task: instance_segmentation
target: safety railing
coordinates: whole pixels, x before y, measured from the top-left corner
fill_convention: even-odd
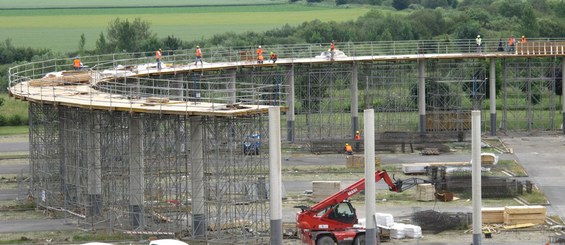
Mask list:
[[[124,84],[124,80],[117,79],[135,74],[134,69],[148,69],[156,66],[155,52],[119,53],[80,57],[86,68],[90,69],[95,80],[100,81],[104,80],[105,85],[99,84],[95,81],[92,87],[106,92],[132,98],[140,96],[155,96],[161,94],[172,95],[181,93],[173,88],[160,87],[139,87],[134,89],[132,84]],[[407,41],[351,42],[336,43],[336,49],[343,52],[346,57],[397,55],[430,54],[473,53],[479,52],[474,38],[464,40],[429,40]],[[534,38],[525,43],[517,43],[514,51],[509,48],[507,40],[486,39],[482,41],[480,52],[510,52],[523,55],[552,54],[563,54],[565,45],[565,38]],[[27,63],[9,68],[9,86],[13,89],[25,89],[24,87],[14,88],[18,84],[25,81],[43,78],[48,74],[72,70],[72,58],[64,58]],[[270,52],[276,52],[279,59],[306,62],[310,59],[314,61],[320,61],[315,57],[322,57],[329,47],[329,43],[316,44],[262,45],[264,58],[268,61]],[[230,62],[237,65],[242,64],[255,64],[257,47],[246,46],[244,47],[203,47],[203,59],[205,63],[221,66],[223,62]],[[238,83],[237,94],[237,102],[264,104],[270,104],[279,103],[285,97],[283,85],[276,85],[266,88]],[[173,73],[177,69],[195,68],[195,50],[164,50],[162,61]],[[185,81],[183,95],[178,98],[186,101],[195,100],[195,95],[200,95],[200,100],[221,103],[233,100],[233,93],[229,97],[202,90],[188,89],[196,82],[190,81]],[[57,96],[56,90],[61,88],[54,88],[41,87],[42,96]],[[174,79],[169,79],[162,80],[152,78],[144,80],[165,84],[177,83]],[[202,87],[211,81],[196,81]],[[133,95],[131,91],[145,91],[137,95]],[[228,88],[223,88],[219,91],[227,91],[231,93]],[[268,95],[275,90],[277,95]],[[225,79],[217,76],[216,80]],[[30,91],[19,91],[24,94]],[[152,88],[155,92],[148,92]]]

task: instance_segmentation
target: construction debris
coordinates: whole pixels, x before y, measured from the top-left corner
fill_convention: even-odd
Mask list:
[[[421,152],[422,155],[440,155],[440,152],[438,148],[424,148]]]

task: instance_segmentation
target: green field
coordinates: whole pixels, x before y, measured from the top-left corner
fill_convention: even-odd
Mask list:
[[[204,1],[200,0],[162,0],[158,1],[150,0],[130,0],[126,1],[116,0],[79,1],[73,0],[16,0],[18,1],[10,0],[0,0],[0,9],[31,8],[76,8],[99,7],[128,7],[151,6],[199,6],[222,5],[268,4],[277,4],[286,3],[289,1],[283,0],[208,0]]]
[[[279,27],[285,24],[297,25],[306,21],[318,19],[322,21],[342,21],[353,20],[369,11],[369,8],[356,7],[352,8],[339,8],[315,6],[279,4],[273,5],[199,7],[128,8],[59,9],[40,9],[0,10],[0,35],[1,39],[10,38],[15,46],[41,48],[49,48],[55,51],[66,52],[77,50],[81,34],[86,35],[86,49],[93,49],[100,33],[105,31],[109,23],[117,18],[133,20],[139,18],[150,23],[152,31],[160,38],[172,35],[186,41],[198,40],[211,37],[215,34],[231,31],[238,33],[249,31],[264,31]],[[16,1],[12,4],[5,0],[0,0],[0,4],[4,5],[25,6],[27,1]],[[272,2],[270,1],[250,0],[242,2]],[[226,0],[217,0],[212,2],[230,2]],[[168,0],[172,3],[182,1]],[[104,3],[117,1],[101,1]],[[66,2],[60,0],[52,2]]]

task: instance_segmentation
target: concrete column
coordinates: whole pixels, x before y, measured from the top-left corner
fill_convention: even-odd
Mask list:
[[[102,208],[101,194],[102,190],[101,181],[101,165],[100,132],[100,123],[99,119],[95,114],[86,119],[88,120],[87,124],[89,125],[87,135],[87,158],[88,180],[87,193],[88,191],[88,202],[90,207],[89,212],[89,216],[97,216],[101,214]]]
[[[192,176],[191,182],[192,186],[192,231],[195,238],[206,236],[206,228],[207,226],[204,211],[205,211],[204,196],[204,169],[203,146],[203,134],[202,117],[199,116],[190,118],[190,141],[192,169],[191,168]]]
[[[280,120],[280,107],[271,107],[269,110],[269,156],[270,188],[270,245],[282,245],[282,240],[283,236],[282,229],[282,184],[281,153]]]
[[[490,113],[490,128],[491,128],[490,132],[491,136],[496,136],[496,103],[496,61],[493,57],[490,60],[490,65],[489,86],[489,91]]]
[[[364,112],[364,130],[366,134],[364,138],[365,152],[365,192],[366,214],[366,240],[365,244],[376,244],[376,236],[377,232],[376,227],[376,221],[374,217],[376,210],[375,197],[376,199],[375,190],[375,141],[374,137],[375,133],[374,109],[366,109]]]
[[[230,70],[229,72],[230,76],[230,80],[228,86],[229,96],[228,103],[231,104],[235,104],[237,100],[236,99],[236,70]]]
[[[144,192],[145,188],[144,181],[144,152],[142,132],[143,132],[143,123],[142,119],[131,117],[129,123],[129,205],[132,221],[133,230],[134,229],[144,226]]]
[[[418,60],[418,100],[419,122],[419,130],[421,135],[424,135],[426,132],[426,117],[425,88],[425,60],[421,59],[423,60]]]
[[[473,225],[473,245],[481,245],[482,225],[482,211],[481,170],[481,125],[480,110],[473,110],[472,113],[472,201],[473,211],[472,215]]]
[[[287,80],[287,101],[288,111],[286,112],[287,126],[287,140],[290,142],[294,142],[295,136],[294,121],[295,123],[295,93],[294,88],[295,90],[294,81],[295,81],[294,76],[294,65],[292,65],[289,72],[289,76]]]
[[[565,99],[563,99],[563,96],[565,96],[565,57],[563,58],[562,59],[561,67],[562,75],[562,86],[561,84],[562,90],[562,97],[561,101],[562,105],[562,131],[564,135],[565,133]]]
[[[351,87],[350,86],[351,94],[351,107],[352,129],[352,138],[354,137],[355,133],[359,128],[358,117],[358,68],[356,63],[353,63],[352,66]]]

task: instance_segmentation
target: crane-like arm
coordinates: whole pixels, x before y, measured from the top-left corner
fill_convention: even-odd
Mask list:
[[[365,178],[363,178],[354,183],[342,190],[330,196],[310,207],[304,206],[295,206],[303,211],[308,211],[316,213],[321,211],[329,206],[337,204],[357,194],[365,189]],[[418,182],[425,183],[426,181],[421,179],[413,178],[407,179],[410,181],[407,181],[408,185],[404,185],[405,181],[399,180],[392,180],[386,171],[382,170],[383,171],[375,171],[375,182],[379,182],[380,180],[384,180],[387,185],[389,186],[389,190],[395,192],[401,192],[414,186],[418,184]]]

